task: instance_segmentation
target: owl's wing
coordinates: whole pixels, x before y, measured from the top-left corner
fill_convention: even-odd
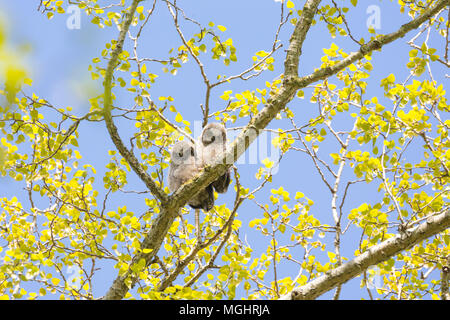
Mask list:
[[[211,210],[214,206],[214,193],[212,185],[208,185],[205,189],[199,192],[195,197],[191,199],[188,203],[193,209],[202,209],[206,212]]]
[[[193,178],[198,172],[198,168],[193,164],[182,164],[184,165],[180,165],[176,168],[172,168],[169,172],[169,189],[173,192],[177,190],[178,188],[189,180]]]
[[[170,192],[175,192],[173,191],[177,190],[180,185],[180,180],[176,175],[176,170],[173,166],[172,163],[169,169],[168,181],[169,187]]]
[[[228,170],[225,174],[220,177],[215,181],[211,184],[218,193],[223,193],[227,192],[228,187],[230,183],[231,179],[230,175],[230,171]]]

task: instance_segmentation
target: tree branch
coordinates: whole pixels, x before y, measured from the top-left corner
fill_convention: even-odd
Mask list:
[[[314,299],[326,292],[340,285],[361,274],[369,267],[382,262],[434,235],[443,231],[450,227],[450,210],[429,219],[428,220],[412,230],[401,233],[381,243],[370,248],[366,251],[349,262],[341,266],[327,272],[324,275],[313,280],[304,286],[296,288],[290,293],[282,297],[283,300],[289,299],[302,300]]]

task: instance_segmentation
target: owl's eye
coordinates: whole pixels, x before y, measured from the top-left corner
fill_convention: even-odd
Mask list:
[[[180,151],[178,154],[181,159],[183,156],[183,151]]]
[[[211,138],[211,142],[214,142],[215,140],[215,136],[212,136]]]
[[[194,148],[189,149],[191,150],[191,156],[193,156],[194,158],[195,154]]]

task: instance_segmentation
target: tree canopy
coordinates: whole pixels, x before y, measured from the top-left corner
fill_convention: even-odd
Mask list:
[[[196,4],[180,0],[118,0],[114,3],[97,0],[40,0],[33,4],[40,19],[64,17],[67,28],[83,28],[81,15],[102,31],[107,42],[96,40],[97,54],[83,70],[100,89],[97,93],[86,92],[85,102],[89,109],[72,108],[70,98],[63,107],[37,92],[30,72],[18,57],[20,49],[10,44],[6,25],[0,25],[0,259],[0,298],[9,299],[288,299],[345,298],[348,284],[356,280],[352,295],[367,299],[449,299],[450,238],[449,187],[450,176],[449,105],[445,94],[448,81],[450,0],[381,1],[378,7],[356,0],[307,0],[249,1],[249,15],[261,20],[247,42],[240,37],[239,28],[250,28],[254,18],[238,22],[232,15],[214,22],[207,11],[195,12]],[[220,122],[228,129],[228,149],[217,162],[170,194],[167,180],[171,146],[181,139],[197,139],[202,127],[211,122]],[[186,203],[229,169],[233,180],[226,194],[215,194],[216,204],[210,212],[201,212],[198,237],[193,212]],[[88,145],[96,139],[92,126],[104,133],[108,152],[102,153],[103,147]],[[395,8],[389,25],[383,18],[383,8]],[[239,11],[240,1],[227,1],[230,12]],[[94,151],[97,165],[84,159]],[[252,47],[258,38],[265,47]]]

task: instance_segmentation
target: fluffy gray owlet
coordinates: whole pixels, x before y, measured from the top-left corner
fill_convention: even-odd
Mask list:
[[[170,192],[173,192],[186,182],[198,174],[201,169],[199,161],[197,162],[195,146],[191,143],[187,141],[179,141],[172,147],[168,179]],[[204,211],[208,211],[212,209],[214,205],[214,195],[212,186],[210,184],[208,187],[201,191],[194,197],[191,198],[188,203],[193,209],[203,209]]]
[[[226,130],[222,124],[218,123],[211,123],[206,125],[204,129],[200,138],[199,149],[200,157],[202,160],[202,166],[210,165],[214,165],[219,159],[226,150],[227,141]],[[211,184],[218,193],[225,193],[227,190],[230,183],[230,169],[227,172]]]

